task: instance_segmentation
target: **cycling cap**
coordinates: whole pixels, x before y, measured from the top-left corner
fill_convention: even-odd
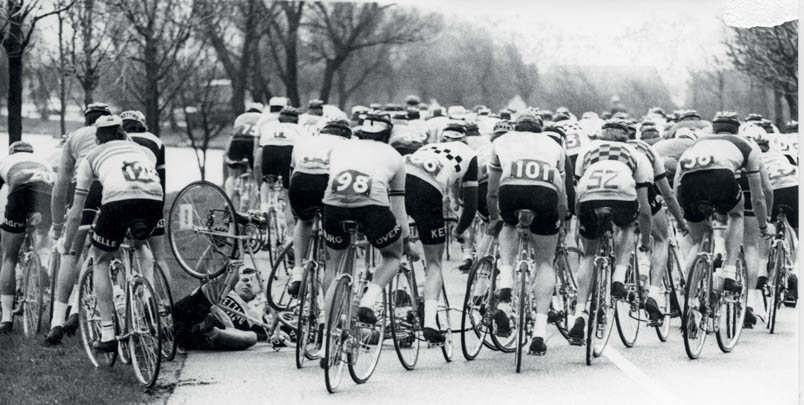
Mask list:
[[[387,130],[390,130],[393,126],[389,116],[386,114],[368,114],[363,120],[362,124],[360,128],[361,132],[372,134],[380,133]]]
[[[262,112],[264,108],[263,103],[251,102],[250,103],[246,103],[245,108],[246,112]]]
[[[755,113],[752,113],[748,114],[745,120],[746,122],[755,121],[760,121],[764,118],[763,117],[761,114]]]
[[[392,129],[388,144],[389,143],[393,148],[400,150],[399,149],[407,151],[414,151],[420,148],[423,144],[423,135],[413,127],[409,126],[396,126]]]
[[[120,116],[121,120],[125,121],[126,120],[136,121],[144,125],[145,125],[145,117],[143,113],[139,111],[135,110],[129,110],[121,113]]]
[[[467,129],[463,124],[456,122],[451,122],[453,123],[448,123],[441,133],[441,137],[444,141],[448,141],[461,140],[465,138],[467,133]]]
[[[679,120],[683,120],[692,118],[700,120],[701,118],[697,111],[695,110],[683,110],[679,112]]]
[[[29,142],[21,141],[16,141],[12,143],[9,147],[9,155],[19,152],[30,153],[34,153],[34,148]]]
[[[84,113],[86,115],[93,112],[101,112],[107,114],[112,114],[108,105],[104,103],[93,103],[88,105]]]
[[[119,126],[122,126],[122,120],[120,116],[114,115],[107,115],[99,118],[95,123],[95,127],[99,128]]]
[[[688,139],[693,141],[697,140],[698,136],[697,132],[691,128],[685,127],[681,127],[676,130],[674,137],[678,139]]]
[[[308,109],[322,109],[324,104],[322,100],[318,99],[313,99],[308,102]]]
[[[288,98],[284,97],[275,96],[270,98],[269,102],[269,106],[280,106],[284,107],[289,105],[289,101]]]
[[[410,95],[406,97],[405,103],[409,106],[414,106],[418,105],[421,101],[420,101],[419,97],[418,97],[414,95]]]
[[[299,110],[291,106],[286,106],[280,111],[280,115],[295,117],[299,117]]]
[[[501,121],[496,122],[493,128],[493,133],[496,134],[505,133],[513,130],[512,126],[508,121],[504,120],[499,120]]]

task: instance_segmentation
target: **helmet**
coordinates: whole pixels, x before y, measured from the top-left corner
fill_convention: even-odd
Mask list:
[[[328,134],[340,136],[346,138],[350,138],[352,134],[352,130],[350,125],[348,121],[342,118],[338,118],[326,122],[320,131],[321,134]]]
[[[414,95],[411,95],[407,96],[405,101],[406,105],[410,106],[414,106],[418,105],[421,101],[420,101],[419,97],[418,97]]]
[[[676,130],[674,136],[677,139],[686,139],[694,141],[698,139],[698,133],[694,129],[686,127],[681,127]]]
[[[110,115],[111,113],[110,109],[108,105],[104,103],[93,103],[88,105],[83,115],[87,115],[93,112],[98,112],[103,114],[101,115]]]
[[[385,113],[381,114],[371,113],[366,115],[360,128],[360,135],[368,139],[373,139],[377,140],[385,135],[389,135],[393,126],[390,117]]]
[[[447,114],[450,119],[456,119],[458,120],[463,119],[466,117],[467,113],[464,107],[459,105],[453,105],[455,106],[450,106],[447,111]]]
[[[8,154],[11,155],[15,153],[21,152],[28,153],[33,153],[34,151],[33,146],[29,143],[21,140],[13,142],[9,147],[9,151]]]
[[[136,121],[144,125],[145,125],[145,117],[143,113],[139,111],[135,110],[129,110],[121,113],[120,116],[121,120],[125,121],[127,120]]]
[[[440,136],[442,141],[446,142],[449,141],[460,141],[466,138],[467,132],[466,126],[461,123],[457,122],[451,122],[443,129]]]
[[[419,149],[423,144],[423,137],[414,127],[408,126],[394,126],[389,139],[389,144],[403,155],[409,154]]]
[[[763,116],[761,114],[755,113],[749,113],[746,117],[745,121],[748,122],[755,121],[759,121],[763,120]]]
[[[524,113],[518,117],[513,128],[517,131],[537,132],[541,132],[543,125],[543,119],[539,116],[527,113]]]
[[[740,123],[738,118],[738,114],[734,112],[725,111],[721,111],[716,113],[712,121],[713,131],[715,133],[719,133],[724,132],[726,133],[737,134],[740,126]]]
[[[604,140],[624,142],[628,140],[629,136],[629,125],[624,120],[614,119],[604,122],[599,138]]]
[[[701,118],[697,111],[695,110],[683,110],[679,112],[679,115],[678,120],[695,119],[700,120]]]
[[[245,103],[245,108],[246,112],[257,112],[261,113],[263,111],[264,107],[262,103],[256,102]]]
[[[496,134],[500,134],[514,130],[513,129],[513,128],[509,121],[505,120],[501,120],[497,122],[496,122],[493,128],[493,133]]]
[[[740,134],[753,141],[758,145],[763,146],[769,146],[769,139],[768,134],[765,129],[758,125],[751,123],[752,124],[743,125],[740,129]]]

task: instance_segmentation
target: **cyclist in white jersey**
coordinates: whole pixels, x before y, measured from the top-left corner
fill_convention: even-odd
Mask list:
[[[552,264],[560,226],[567,212],[567,195],[564,188],[565,182],[566,154],[561,145],[542,132],[542,120],[530,114],[524,114],[517,119],[514,130],[494,139],[489,166],[488,208],[490,217],[489,233],[499,232],[500,260],[498,289],[495,293],[499,299],[498,310],[494,316],[497,326],[495,333],[504,337],[510,333],[511,291],[514,284],[514,274],[513,269],[517,246],[517,211],[522,210],[531,210],[534,216],[529,228],[531,236],[529,245],[534,249],[533,259],[536,269],[530,287],[534,294],[536,305],[535,323],[529,354],[544,355],[547,349],[544,341],[547,323],[547,315],[555,283],[555,276]]]
[[[293,212],[298,219],[293,235],[294,241],[294,252],[296,259],[287,292],[292,296],[296,296],[299,290],[305,266],[301,259],[305,257],[309,245],[312,232],[313,221],[316,211],[323,210],[322,200],[329,180],[328,172],[331,152],[334,147],[351,138],[352,132],[347,120],[334,120],[326,123],[317,136],[310,136],[299,139],[293,149],[293,156],[291,165],[292,171],[289,190],[289,202]]]
[[[423,332],[425,338],[432,343],[444,343],[445,337],[437,327],[436,320],[439,296],[442,288],[442,261],[447,236],[443,209],[445,196],[452,194],[451,190],[461,188],[463,207],[460,218],[453,232],[455,236],[462,234],[470,225],[476,213],[477,201],[477,161],[474,151],[461,141],[465,136],[465,127],[458,125],[450,124],[442,132],[442,137],[450,141],[425,145],[412,154],[405,155],[405,168],[407,175],[405,183],[406,194],[405,199],[406,212],[415,220],[419,238],[424,248],[426,271],[423,297],[425,301],[424,325]]]
[[[76,171],[80,162],[98,146],[95,135],[96,129],[94,125],[97,119],[111,114],[108,105],[99,103],[89,105],[85,112],[85,126],[69,134],[62,150],[61,159],[51,202],[51,211],[53,219],[52,237],[55,241],[62,236],[67,206],[72,205],[76,180]],[[60,244],[60,262],[51,322],[51,329],[46,338],[48,344],[59,344],[65,333],[72,336],[78,329],[77,289],[73,288],[78,279],[77,257],[67,253],[71,250],[81,251],[85,243],[87,232],[83,231],[71,236],[75,242],[75,246]],[[83,207],[87,210],[82,214],[80,225],[91,225],[95,217],[95,211],[101,206],[101,184],[96,182],[91,186]],[[69,317],[65,322],[68,306],[71,307]]]
[[[16,141],[9,146],[9,156],[0,160],[0,187],[8,185],[8,195],[1,227],[3,260],[0,270],[0,307],[2,314],[0,321],[0,334],[12,332],[15,294],[18,287],[15,272],[28,221],[36,227],[35,251],[40,257],[40,262],[46,263],[50,244],[47,234],[51,224],[50,206],[49,202],[54,181],[55,175],[47,161],[34,155],[32,145],[23,141]]]
[[[255,152],[260,134],[257,125],[262,116],[261,111],[257,105],[251,105],[248,110],[236,118],[229,138],[224,150],[224,189],[227,195],[232,198],[234,191],[235,179],[244,173],[246,169],[254,169]]]
[[[101,210],[94,228],[90,253],[94,259],[93,284],[101,319],[101,339],[93,345],[96,352],[113,352],[117,350],[117,341],[115,337],[113,292],[107,268],[128,233],[137,241],[148,240],[151,236],[164,234],[164,222],[162,212],[163,194],[156,168],[156,159],[148,149],[128,140],[119,116],[103,116],[96,122],[98,146],[79,164],[74,204],[67,218],[65,245],[70,245],[79,225],[80,207],[86,198],[90,185],[98,180],[103,186]],[[143,267],[143,275],[153,281],[153,267]],[[69,254],[76,255],[74,250]]]

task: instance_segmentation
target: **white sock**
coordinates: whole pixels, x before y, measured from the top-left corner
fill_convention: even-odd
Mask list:
[[[53,304],[53,311],[51,323],[51,328],[58,326],[63,326],[67,310],[68,304],[63,302],[55,301]]]
[[[533,337],[540,337],[544,338],[546,333],[547,323],[547,314],[537,313],[534,318],[534,322]]]
[[[724,265],[722,269],[721,275],[724,279],[725,278],[735,279],[736,275],[736,265]]]
[[[762,301],[762,294],[761,290],[757,289],[749,289],[747,297],[747,306],[753,309],[757,309]]]
[[[78,313],[78,307],[79,309],[78,300],[78,287],[74,287],[70,295],[69,300],[70,310],[69,315],[79,314]]]
[[[661,287],[657,286],[650,285],[648,289],[648,296],[656,301],[657,305],[660,309],[664,308],[665,304],[665,296],[662,292]]]
[[[378,297],[382,292],[382,288],[373,282],[369,283],[365,292],[361,299],[360,304],[361,307],[365,307],[372,308],[372,310],[375,305]]]
[[[513,288],[513,266],[509,265],[501,265],[498,267],[499,271],[499,280],[498,289],[509,288]]]
[[[304,269],[304,267],[294,267],[292,271],[291,278],[291,282],[296,281],[301,281],[303,277]]]
[[[0,295],[0,304],[2,307],[2,319],[0,319],[0,322],[12,322],[13,316],[13,307],[14,303],[15,295]]]
[[[102,342],[106,342],[114,340],[115,336],[115,331],[114,324],[112,323],[110,324],[102,324],[101,327],[101,340]]]
[[[463,256],[463,260],[472,260],[472,256],[471,251],[468,251],[468,250],[464,252]]]
[[[625,276],[627,269],[627,265],[615,265],[614,272],[612,279],[613,282],[619,282],[623,283],[625,278]]]
[[[425,300],[424,328],[429,328],[438,329],[436,320],[437,316],[438,306],[438,300]]]

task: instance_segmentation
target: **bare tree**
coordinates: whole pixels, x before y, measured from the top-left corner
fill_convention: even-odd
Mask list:
[[[438,28],[438,19],[432,15],[421,16],[416,10],[399,8],[392,5],[380,5],[376,3],[331,3],[315,2],[311,7],[312,11],[309,21],[305,23],[311,34],[309,45],[314,53],[324,62],[323,76],[321,84],[320,97],[325,102],[329,100],[336,72],[356,50],[383,45],[402,45],[421,41],[432,35]]]
[[[134,97],[144,106],[148,128],[158,136],[160,132],[161,114],[176,96],[186,80],[188,74],[174,74],[177,67],[180,54],[186,47],[195,26],[197,8],[194,0],[143,0],[139,1],[113,0],[113,7],[123,13],[133,32],[130,40],[136,50],[128,57],[134,61],[139,69],[132,69],[137,79],[126,81]]]
[[[727,54],[735,68],[757,79],[782,95],[787,103],[790,111],[790,117],[798,116],[798,20],[771,27],[732,28],[733,37],[726,40]]]
[[[75,0],[65,3],[58,2],[48,9],[44,7],[41,0],[7,0],[5,9],[0,12],[0,40],[8,60],[8,91],[7,98],[8,120],[9,144],[21,139],[22,133],[23,58],[26,50],[30,44],[38,22],[47,17],[64,11],[72,6]]]

